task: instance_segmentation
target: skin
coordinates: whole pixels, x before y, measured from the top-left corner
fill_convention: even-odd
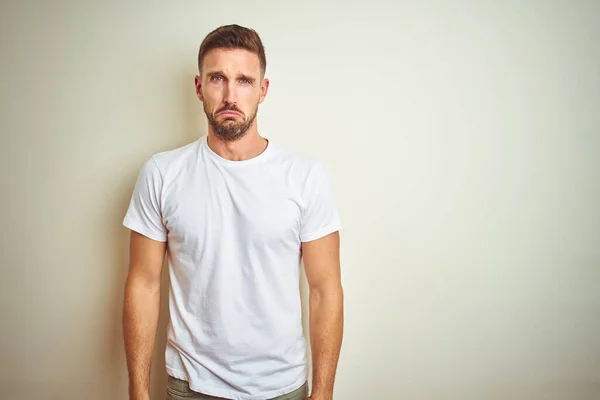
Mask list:
[[[200,74],[195,77],[196,94],[203,105],[208,118],[214,117],[216,123],[227,127],[242,124],[256,114],[259,104],[263,102],[268,92],[269,80],[262,75],[258,55],[243,49],[213,49],[204,56]],[[228,140],[217,134],[213,126],[209,123],[208,130],[208,143],[212,150],[222,157],[230,160],[239,161],[252,158],[263,152],[267,146],[267,141],[258,134],[256,118],[247,131],[240,134],[236,140]],[[232,107],[240,111],[242,115],[228,116],[221,115],[219,111]]]
[[[332,400],[334,383],[342,340],[344,320],[343,301],[343,290],[341,282],[339,250],[340,244],[339,231],[310,242],[302,242],[302,255],[310,293],[309,298],[310,317],[309,322],[310,339],[312,355],[313,374],[311,399],[318,400]]]
[[[166,242],[155,241],[132,230],[130,236],[130,253],[129,270],[125,285],[123,320],[124,337],[129,379],[129,396],[131,400],[150,400],[149,388],[151,361],[159,318],[161,275],[166,249]]]
[[[263,102],[268,91],[269,82],[261,71],[259,58],[256,54],[242,49],[213,49],[205,55],[200,72],[195,78],[196,93],[203,106],[209,120],[208,143],[212,150],[222,157],[234,161],[246,160],[257,156],[266,149],[268,142],[259,135],[255,116],[259,104]],[[343,333],[343,291],[341,282],[339,250],[340,246],[339,231],[318,239],[302,243],[302,255],[309,287],[310,331],[313,371],[312,393],[311,400],[331,400]],[[149,388],[151,361],[159,317],[161,276],[167,243],[155,241],[131,230],[129,270],[125,286],[123,325],[129,380],[130,400],[149,400]],[[237,110],[236,114],[227,114],[222,110]]]

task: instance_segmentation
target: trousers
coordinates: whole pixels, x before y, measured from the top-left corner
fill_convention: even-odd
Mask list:
[[[227,400],[222,398],[199,393],[191,390],[187,381],[182,380],[169,376],[166,388],[166,400]],[[308,385],[307,381],[304,385],[294,391],[272,399],[270,400],[306,400],[308,397]]]

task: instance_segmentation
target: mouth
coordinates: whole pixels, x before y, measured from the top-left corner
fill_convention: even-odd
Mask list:
[[[226,117],[230,117],[241,116],[241,114],[235,111],[228,110],[218,113],[217,115]]]

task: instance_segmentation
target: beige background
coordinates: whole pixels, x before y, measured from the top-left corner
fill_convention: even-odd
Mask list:
[[[336,386],[336,399],[459,399],[588,400],[600,398],[600,2],[594,1],[447,1],[289,2],[261,1],[81,2],[2,1],[0,16],[0,113],[3,228],[1,246],[0,398],[7,399],[126,399],[126,375],[120,326],[122,289],[127,267],[128,231],[120,225],[140,166],[153,153],[187,144],[206,133],[204,116],[193,89],[197,49],[204,35],[218,25],[235,22],[256,28],[266,43],[271,90],[260,112],[260,134],[322,159],[331,175],[344,224],[342,235],[343,278],[346,294],[346,331]],[[162,319],[153,373],[153,399],[163,397],[165,317]]]

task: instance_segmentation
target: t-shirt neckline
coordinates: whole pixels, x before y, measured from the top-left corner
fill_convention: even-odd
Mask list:
[[[271,153],[273,148],[273,144],[271,140],[267,138],[265,138],[267,141],[267,147],[261,153],[256,156],[249,159],[236,161],[227,159],[222,157],[212,150],[208,144],[208,135],[205,135],[201,140],[201,145],[212,159],[219,163],[231,166],[241,167],[255,164],[267,158]]]

